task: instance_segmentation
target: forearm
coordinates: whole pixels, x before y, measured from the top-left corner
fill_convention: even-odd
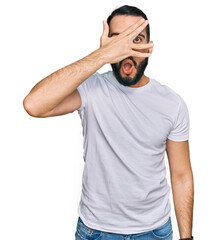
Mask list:
[[[189,238],[192,236],[193,218],[193,212],[194,194],[194,190],[193,175],[194,174],[190,173],[189,174],[175,181],[176,180],[171,180],[172,189],[173,193],[173,197],[175,212],[178,224],[180,238]]]
[[[51,110],[63,100],[67,96],[71,93],[85,80],[89,77],[106,63],[105,56],[104,58],[103,50],[99,48],[87,56],[77,61],[54,72],[36,84],[25,98],[23,102],[25,108],[29,110],[32,114],[37,115],[45,113]]]

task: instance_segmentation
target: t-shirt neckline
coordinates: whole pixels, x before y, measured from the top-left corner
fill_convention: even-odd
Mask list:
[[[152,78],[148,78],[150,79],[148,83],[143,86],[135,88],[136,87],[125,86],[119,83],[115,76],[113,75],[113,71],[109,71],[109,73],[113,82],[120,88],[125,92],[129,92],[133,93],[137,92],[141,92],[145,91],[150,88],[153,83],[153,79]]]

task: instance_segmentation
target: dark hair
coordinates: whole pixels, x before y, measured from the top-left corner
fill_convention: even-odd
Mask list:
[[[124,5],[114,10],[111,14],[107,19],[108,26],[110,27],[110,23],[113,17],[119,15],[127,15],[138,16],[142,16],[145,20],[149,20],[148,19],[145,13],[144,13],[139,9],[137,7],[126,5]],[[150,29],[149,24],[148,24],[145,29],[146,29],[147,37],[147,42],[149,42],[150,38]]]

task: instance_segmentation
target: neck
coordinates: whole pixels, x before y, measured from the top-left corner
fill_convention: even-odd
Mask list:
[[[131,87],[136,87],[134,88],[141,87],[147,84],[150,80],[147,76],[143,75],[141,79],[134,85],[130,86]]]

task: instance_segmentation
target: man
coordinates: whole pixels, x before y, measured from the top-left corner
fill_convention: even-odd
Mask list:
[[[113,11],[104,24],[99,48],[84,58],[65,67],[51,74],[37,84],[24,99],[24,108],[33,117],[46,117],[62,115],[77,110],[82,120],[84,139],[84,157],[85,165],[83,176],[81,200],[78,207],[79,218],[77,224],[76,239],[127,239],[164,239],[168,240],[173,238],[173,233],[170,214],[171,208],[169,199],[170,189],[167,183],[164,159],[165,150],[167,153],[169,162],[175,210],[181,239],[192,239],[193,197],[193,176],[190,162],[188,141],[190,121],[187,107],[181,96],[165,85],[152,78],[145,76],[144,72],[153,49],[153,43],[150,39],[150,31],[146,15],[139,9],[132,6],[125,5]],[[111,64],[113,70],[100,74],[96,71],[107,63]]]

